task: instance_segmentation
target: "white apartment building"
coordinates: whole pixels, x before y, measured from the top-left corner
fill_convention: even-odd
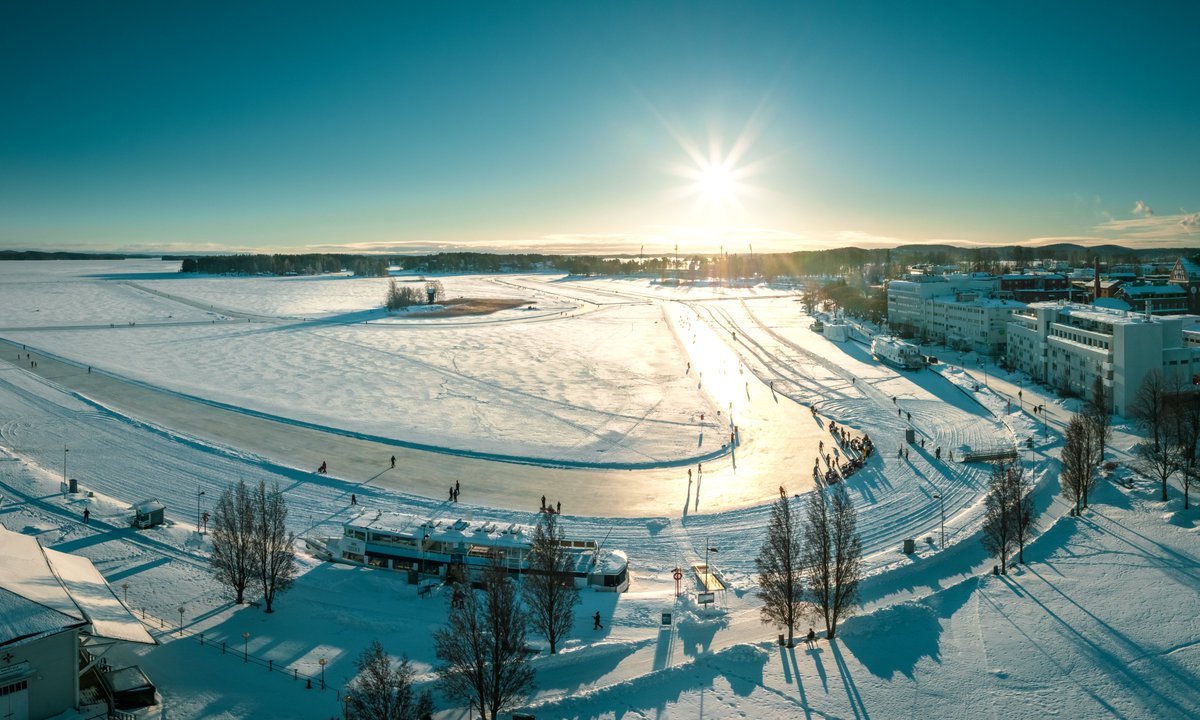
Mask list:
[[[988,355],[1002,355],[1006,350],[1007,324],[1013,313],[1025,308],[1025,304],[1013,300],[979,297],[973,294],[960,294],[956,296],[937,297],[930,303],[927,325],[930,340],[958,350],[969,350]]]
[[[1033,303],[1013,314],[1008,326],[1006,359],[1008,364],[1057,389],[1087,399],[1091,399],[1094,377],[1101,377],[1110,394],[1114,413],[1127,416],[1146,375],[1157,369],[1167,378],[1189,383],[1200,370],[1200,347],[1193,343],[1200,315],[1155,316],[1060,301]]]
[[[957,348],[988,354],[1004,353],[1008,317],[1025,304],[1009,300],[999,300],[989,297],[1000,289],[1000,279],[982,272],[969,275],[927,276],[912,276],[888,283],[888,322],[897,332]]]

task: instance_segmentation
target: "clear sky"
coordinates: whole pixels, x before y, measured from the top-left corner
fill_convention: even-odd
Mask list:
[[[1200,246],[1200,3],[1000,2],[897,3],[429,2],[180,2],[4,3],[0,8],[0,248],[162,250],[399,251],[440,249],[671,252],[796,250],[935,241],[965,243],[1117,242],[1145,246]]]

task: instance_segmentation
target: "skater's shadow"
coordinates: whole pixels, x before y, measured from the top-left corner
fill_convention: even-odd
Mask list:
[[[370,483],[381,476],[393,468],[385,467],[384,469],[375,475],[366,480],[359,483],[359,485],[365,485]]]

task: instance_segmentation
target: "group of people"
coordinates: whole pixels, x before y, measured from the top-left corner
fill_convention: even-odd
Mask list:
[[[868,436],[864,434],[861,439],[852,437],[844,427],[839,427],[834,419],[829,421],[829,429],[836,443],[857,453],[860,457],[851,457],[841,458],[839,447],[834,447],[833,453],[823,455],[828,468],[822,475],[820,468],[820,455],[815,463],[813,474],[816,481],[824,479],[826,484],[832,484],[850,476],[855,472],[865,466],[865,461],[873,451],[873,444]],[[822,440],[819,444],[819,450],[823,452],[824,444]]]
[[[557,501],[554,505],[548,505],[547,500],[545,495],[541,495],[541,512],[553,514],[561,514],[561,501]]]
[[[448,501],[457,503],[459,500],[460,484],[458,480],[456,480],[454,485],[449,489],[449,494]]]

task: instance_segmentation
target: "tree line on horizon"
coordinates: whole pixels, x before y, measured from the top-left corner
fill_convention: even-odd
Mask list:
[[[389,260],[381,256],[340,254],[237,254],[189,257],[182,259],[180,273],[261,275],[313,275],[348,271],[359,277],[384,277],[388,275]]]
[[[1194,250],[1134,249],[1113,245],[1095,247],[1062,244],[1042,247],[1011,246],[961,248],[948,245],[910,245],[893,248],[865,249],[853,247],[783,253],[707,253],[644,255],[566,255],[527,253],[443,252],[419,255],[286,254],[240,254],[162,258],[182,260],[181,271],[217,274],[315,274],[350,271],[358,276],[385,277],[390,267],[426,273],[485,273],[555,271],[576,275],[649,275],[665,282],[728,281],[756,278],[771,282],[781,278],[860,275],[866,284],[877,284],[885,278],[902,275],[910,265],[923,264],[942,266],[956,265],[965,270],[1000,273],[1036,260],[1066,261],[1074,266],[1088,265],[1098,259],[1106,265],[1140,263],[1145,259],[1170,253],[1200,260]]]

